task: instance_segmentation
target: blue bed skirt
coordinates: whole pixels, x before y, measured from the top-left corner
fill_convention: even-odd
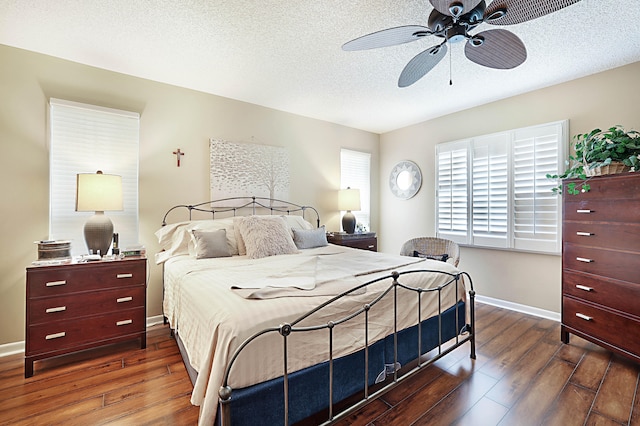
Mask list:
[[[284,416],[283,385],[284,381],[282,377],[245,388],[234,390],[230,401],[232,426],[282,425]],[[322,411],[328,412],[329,400],[329,362],[324,362],[293,373],[289,374],[289,423],[293,424]],[[333,404],[337,403],[364,390],[364,350],[334,360]],[[373,385],[381,372],[385,370],[385,365],[394,365],[394,336],[390,335],[386,338],[377,342],[369,347],[369,357],[368,384]],[[461,301],[456,306],[451,307],[442,314],[442,343],[446,342],[460,333],[465,324],[465,303]],[[404,365],[416,359],[418,354],[418,325],[398,332],[398,363]],[[437,347],[439,342],[438,317],[432,317],[422,322],[421,331],[422,354]],[[220,425],[219,417],[215,424]]]

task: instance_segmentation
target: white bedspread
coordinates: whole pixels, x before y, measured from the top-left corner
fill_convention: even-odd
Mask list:
[[[199,372],[191,398],[193,404],[201,406],[200,424],[212,425],[217,409],[218,391],[223,381],[224,371],[234,350],[248,337],[265,328],[294,320],[333,296],[362,283],[387,275],[393,270],[440,270],[452,273],[459,272],[453,265],[437,261],[390,255],[330,245],[323,248],[304,250],[300,254],[277,256],[253,260],[240,256],[199,260],[186,256],[176,256],[165,263],[164,313],[181,337],[192,365]],[[240,388],[271,379],[282,375],[282,337],[274,333],[259,338],[243,351],[230,375],[230,386]],[[326,330],[304,335],[294,333],[288,338],[289,373],[328,359],[328,340]],[[305,320],[304,325],[321,324],[340,318],[370,302],[390,285],[390,280],[384,280],[342,299],[339,305],[330,305],[311,318]],[[337,326],[334,331],[334,358],[347,355],[361,348],[364,340],[361,318]],[[393,296],[389,294],[371,309],[369,335],[370,343],[393,333]],[[398,317],[398,326],[403,329],[417,322],[417,297],[414,293],[400,290],[397,295],[404,314]],[[449,280],[445,275],[420,273],[403,275],[401,282],[417,287],[434,288]],[[422,320],[436,314],[438,309],[437,299],[422,297]],[[443,292],[443,311],[465,295],[461,285],[457,296],[453,287]]]

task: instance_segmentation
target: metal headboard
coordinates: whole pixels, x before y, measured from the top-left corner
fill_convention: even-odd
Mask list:
[[[316,227],[320,228],[320,219],[318,211],[313,206],[306,206],[282,200],[264,197],[249,196],[245,197],[232,197],[209,201],[191,205],[182,204],[171,207],[165,214],[162,221],[162,226],[167,225],[167,218],[172,211],[188,210],[188,220],[192,220],[194,211],[211,214],[211,219],[215,219],[217,215],[235,216],[244,211],[249,211],[255,215],[258,209],[263,209],[269,212],[269,214],[299,214],[306,219],[305,214],[309,211],[315,215]]]

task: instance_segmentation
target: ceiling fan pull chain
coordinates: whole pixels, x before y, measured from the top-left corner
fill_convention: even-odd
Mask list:
[[[450,61],[449,59],[450,65],[450,79],[449,84],[451,87],[453,83],[452,82],[452,49],[449,49],[449,55]]]

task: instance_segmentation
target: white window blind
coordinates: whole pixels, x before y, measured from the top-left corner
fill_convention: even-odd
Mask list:
[[[559,253],[561,246],[561,205],[558,196],[553,193],[554,182],[546,178],[546,174],[558,174],[562,167],[568,140],[567,132],[568,124],[567,120],[443,144],[436,145],[437,234],[463,244],[479,246],[551,253]],[[458,188],[458,198],[453,197],[454,188]]]
[[[474,244],[493,247],[507,247],[508,217],[508,138],[506,134],[500,134],[477,138],[472,141],[472,180],[472,240]]]
[[[114,231],[119,234],[121,248],[138,244],[138,170],[139,148],[139,113],[110,109],[52,98],[49,103],[50,157],[50,215],[49,238],[59,240],[71,240],[71,251],[73,256],[87,253],[83,232],[84,224],[92,212],[75,212],[76,178],[77,173],[94,173],[99,170],[107,174],[113,174],[122,176],[123,194],[123,211],[110,211],[104,212],[114,223]]]
[[[360,190],[360,201],[361,207],[360,211],[352,211],[355,216],[358,224],[362,224],[367,230],[370,230],[370,170],[371,154],[363,152],[345,149],[341,149],[340,168],[341,166],[341,190],[348,187]]]
[[[444,237],[460,243],[466,243],[468,239],[468,213],[467,144],[467,140],[454,143],[437,145],[436,150],[437,168],[439,172],[436,177],[436,186],[438,197],[437,212],[438,232]]]

